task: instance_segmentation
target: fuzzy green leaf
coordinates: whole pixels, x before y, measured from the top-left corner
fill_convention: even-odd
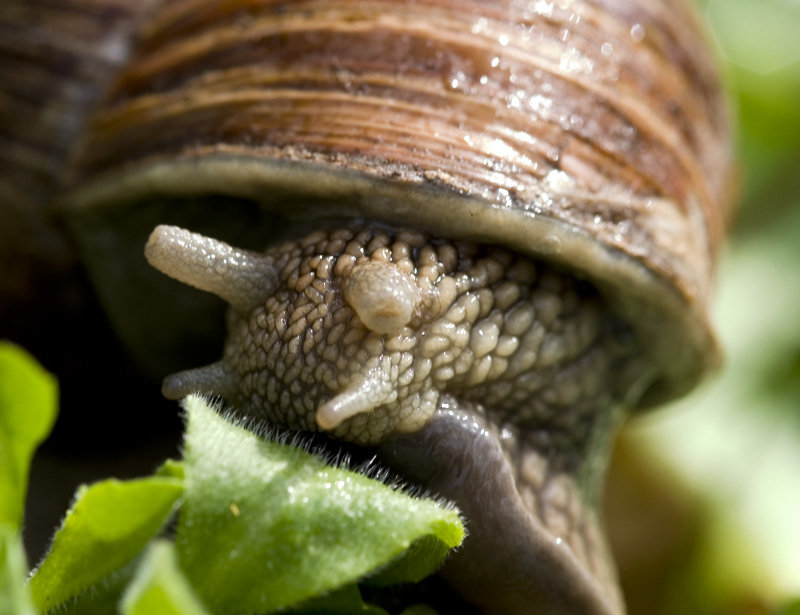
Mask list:
[[[357,585],[348,585],[344,587],[325,595],[313,598],[286,612],[290,614],[305,615],[389,615],[386,611],[377,606],[365,604]]]
[[[183,490],[182,480],[169,477],[152,477],[124,482],[109,480],[79,489],[74,503],[55,537],[49,554],[30,581],[34,602],[40,610],[47,611],[94,585],[132,560],[157,533],[167,520]]]
[[[373,586],[388,586],[406,583],[416,583],[429,576],[435,572],[452,547],[438,538],[434,533],[421,538],[415,542],[399,557],[377,572],[368,576],[364,581],[365,584]]]
[[[181,461],[171,459],[167,459],[156,471],[153,475],[161,477],[169,477],[178,479],[183,482],[185,475],[183,462]]]
[[[14,527],[19,527],[21,523],[27,486],[30,462],[35,449],[51,431],[57,413],[58,387],[55,378],[45,371],[30,355],[20,348],[7,342],[0,342],[0,523],[9,523]]]
[[[103,578],[101,582],[93,585],[87,591],[83,591],[73,598],[58,606],[54,612],[58,615],[110,615],[118,613],[118,606],[125,589],[133,578],[141,558],[141,554],[118,570]]]
[[[21,540],[18,531],[9,524],[0,522],[0,615],[35,615],[36,611],[33,605],[28,588],[24,582],[27,572],[27,565]]]
[[[160,540],[153,543],[148,549],[142,560],[135,577],[128,588],[122,601],[120,610],[123,615],[208,615],[208,611],[204,607],[177,564],[177,559],[173,543],[165,540]]]
[[[450,548],[459,545],[465,533],[456,512],[430,501],[415,499],[362,475],[329,467],[319,459],[298,448],[266,440],[226,421],[198,398],[192,396],[185,401],[188,417],[185,463],[186,491],[176,539],[181,566],[209,608],[231,615],[265,612],[292,605],[352,583],[399,557],[417,541],[428,536]],[[428,552],[420,555],[420,564],[428,573],[433,568]],[[434,549],[440,556],[447,549]]]

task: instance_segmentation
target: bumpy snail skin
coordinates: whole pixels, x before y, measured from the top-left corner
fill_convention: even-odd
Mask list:
[[[620,602],[594,509],[596,491],[626,382],[621,379],[637,361],[638,344],[620,342],[618,324],[592,287],[502,248],[433,238],[418,232],[357,225],[314,233],[257,255],[180,229],[158,227],[146,247],[149,261],[170,275],[229,300],[228,341],[221,361],[166,378],[164,393],[176,399],[198,390],[224,396],[240,412],[299,430],[319,430],[360,445],[380,445],[387,461],[409,478],[455,500],[475,524],[465,550],[470,557],[457,556],[450,568],[467,567],[453,577],[467,589],[487,574],[483,562],[495,562],[505,568],[496,574],[538,577],[515,585],[514,603],[548,605],[555,612],[615,613]],[[513,556],[503,565],[491,552],[512,547]]]
[[[503,249],[431,239],[420,233],[372,228],[313,233],[300,241],[287,243],[261,255],[236,250],[225,244],[175,228],[159,227],[152,235],[146,251],[151,263],[178,279],[220,295],[231,303],[229,338],[223,359],[218,364],[169,377],[164,386],[169,397],[180,397],[198,389],[224,395],[247,414],[259,415],[294,429],[330,431],[336,437],[364,445],[378,444],[391,434],[417,431],[435,411],[440,393],[447,391],[480,403],[504,420],[518,425],[551,418],[558,407],[558,422],[571,429],[589,421],[598,395],[604,395],[613,358],[603,344],[606,314],[599,298],[585,286]]]

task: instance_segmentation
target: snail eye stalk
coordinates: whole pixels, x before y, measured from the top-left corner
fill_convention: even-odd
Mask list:
[[[167,275],[201,290],[215,294],[231,305],[237,312],[245,314],[264,301],[275,289],[277,276],[271,259],[265,256],[235,248],[223,242],[173,226],[160,225],[154,229],[145,247],[145,256],[151,265]]]

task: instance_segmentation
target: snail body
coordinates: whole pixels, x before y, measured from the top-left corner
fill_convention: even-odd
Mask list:
[[[567,613],[618,613],[622,607],[594,508],[598,491],[598,452],[608,448],[624,394],[648,371],[637,344],[624,342],[629,335],[590,285],[500,247],[432,238],[422,233],[364,224],[318,232],[274,247],[264,254],[250,253],[175,227],[157,227],[144,250],[151,264],[179,280],[215,293],[230,303],[227,346],[220,362],[167,377],[162,391],[175,400],[198,391],[224,396],[238,412],[302,431],[321,430],[340,440],[379,447],[381,457],[408,477],[457,502],[473,525],[465,551],[454,556],[445,568],[471,600],[489,611],[523,613],[535,608]],[[506,585],[486,585],[485,578],[496,575],[489,562],[501,569]]]
[[[229,303],[228,336],[222,360],[166,378],[163,391],[171,399],[199,390],[223,396],[241,413],[371,447],[406,477],[456,501],[466,514],[470,536],[442,572],[456,590],[487,613],[623,613],[596,506],[611,438],[626,411],[655,405],[685,393],[717,364],[718,354],[706,312],[714,259],[721,242],[731,176],[727,116],[716,73],[692,13],[680,3],[655,0],[533,2],[448,0],[234,0],[176,0],[144,6],[130,31],[132,53],[116,72],[71,154],[56,209],[69,228],[116,329],[141,364],[158,376],[184,367],[209,323],[221,322],[221,302],[144,268],[140,250],[150,232],[145,256],[157,269]]]

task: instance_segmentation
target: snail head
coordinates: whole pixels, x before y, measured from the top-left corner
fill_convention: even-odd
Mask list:
[[[221,395],[240,411],[300,430],[322,430],[357,444],[377,444],[391,434],[415,432],[432,416],[444,391],[479,403],[519,425],[547,414],[554,405],[573,409],[589,404],[606,386],[602,375],[613,361],[602,347],[605,331],[602,301],[587,287],[502,248],[430,238],[423,233],[372,226],[315,232],[260,254],[239,250],[224,243],[177,228],[161,226],[153,232],[145,252],[151,264],[171,276],[221,297],[230,304],[229,335],[223,358],[215,364],[169,376],[163,385],[166,397],[178,399],[196,391]]]

